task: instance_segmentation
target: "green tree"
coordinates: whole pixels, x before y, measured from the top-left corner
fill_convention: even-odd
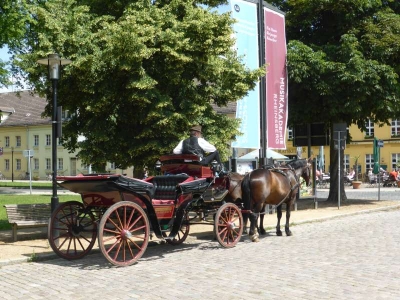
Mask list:
[[[400,64],[400,6],[397,1],[341,0],[315,1],[305,0],[272,1],[286,13],[286,29],[288,40],[289,104],[289,121],[291,125],[312,122],[323,122],[332,130],[332,123],[357,124],[360,129],[365,129],[365,123],[369,119],[378,124],[388,123],[389,119],[399,115],[399,85],[398,80]],[[331,188],[328,200],[335,201],[337,197],[338,154],[334,147],[333,135],[331,135],[330,153],[331,161]],[[341,189],[341,199],[346,200],[343,183]],[[341,155],[343,159],[343,149]]]
[[[220,15],[200,5],[217,3],[204,1],[119,1],[120,7],[113,6],[114,1],[96,1],[50,0],[29,7],[30,13],[34,17],[30,23],[26,38],[27,44],[12,50],[19,55],[18,67],[24,71],[36,90],[51,97],[49,86],[44,79],[47,75],[45,70],[36,64],[37,59],[45,56],[49,53],[58,53],[62,57],[71,59],[73,63],[65,67],[59,86],[59,103],[64,109],[74,113],[63,129],[63,141],[70,151],[80,147],[80,156],[85,162],[103,166],[107,161],[114,162],[121,168],[131,165],[141,166],[145,164],[152,166],[160,155],[170,153],[179,140],[186,136],[189,125],[197,123],[203,125],[205,137],[221,151],[225,160],[229,156],[230,141],[238,134],[238,121],[216,113],[210,104],[224,106],[230,101],[235,101],[243,97],[264,72],[260,70],[248,70],[233,50],[232,20],[228,14]],[[77,142],[78,134],[87,137],[83,142]],[[49,102],[47,113],[51,112],[52,108]],[[24,49],[31,50],[24,54]]]
[[[24,0],[17,1],[13,0],[2,0],[0,4],[0,49],[7,45],[15,45],[21,42],[22,38],[25,33],[25,26],[27,18],[26,13],[25,4]],[[10,73],[9,66],[8,62],[0,60],[0,87],[5,86],[10,84],[9,77]]]

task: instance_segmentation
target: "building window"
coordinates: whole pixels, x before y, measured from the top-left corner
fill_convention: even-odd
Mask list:
[[[344,157],[344,173],[347,174],[350,172],[350,156],[349,154],[345,154]]]
[[[10,138],[11,137],[7,136],[5,138],[5,147],[10,147]]]
[[[16,136],[16,147],[21,147],[21,136]]]
[[[374,165],[374,161],[373,154],[366,154],[366,162],[365,160],[366,166],[366,171],[370,170],[368,169],[373,169]]]
[[[46,159],[46,170],[51,170],[51,159],[47,158]]]
[[[59,170],[63,170],[63,158],[58,158],[58,165],[57,169]]]
[[[51,144],[51,135],[50,134],[46,134],[46,146],[50,146]]]
[[[16,159],[16,170],[21,170],[21,159]]]
[[[400,120],[395,119],[391,121],[391,137],[400,137]]]
[[[369,119],[366,123],[366,127],[365,138],[373,138],[374,136],[374,122],[370,120]]]
[[[5,170],[8,170],[6,171],[10,170],[10,163],[9,159],[5,159]]]
[[[34,135],[34,146],[39,146],[39,135]]]
[[[400,165],[400,153],[395,153],[393,154],[392,155],[392,170],[398,168],[398,165]]]
[[[39,159],[36,159],[35,157],[34,162],[34,170],[39,170]]]

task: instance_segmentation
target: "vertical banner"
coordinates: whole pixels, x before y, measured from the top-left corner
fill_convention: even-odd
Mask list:
[[[240,56],[244,63],[248,68],[253,70],[259,68],[259,51],[257,19],[257,4],[240,0],[231,0],[230,4],[232,16],[237,22],[232,26],[235,33],[237,55]],[[260,113],[259,106],[259,84],[257,83],[256,87],[252,90],[242,99],[237,102],[236,117],[241,119],[240,131],[243,135],[237,137],[236,141],[231,144],[233,148],[260,148],[260,128],[259,117]]]
[[[265,62],[267,66],[266,83],[266,106],[267,148],[276,149],[286,149],[286,133],[288,110],[287,99],[288,101],[288,85],[286,65],[286,56],[287,52],[285,30],[285,20],[284,15],[268,8],[264,8],[264,23],[265,45]]]

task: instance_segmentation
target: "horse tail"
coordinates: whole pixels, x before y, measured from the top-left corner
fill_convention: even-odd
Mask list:
[[[242,199],[245,210],[250,210],[251,208],[251,198],[250,179],[250,173],[246,174],[242,181],[241,185],[242,193]]]

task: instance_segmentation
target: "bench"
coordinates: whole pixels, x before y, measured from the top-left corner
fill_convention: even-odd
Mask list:
[[[4,205],[7,215],[9,224],[12,224],[12,231],[13,241],[16,242],[17,240],[17,228],[25,228],[44,227],[48,225],[51,214],[51,204],[49,203],[47,204],[16,204]]]

